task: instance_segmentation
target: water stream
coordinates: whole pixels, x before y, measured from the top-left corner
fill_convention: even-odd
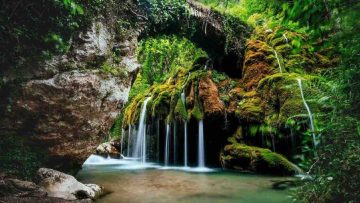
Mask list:
[[[287,45],[288,43],[288,39],[285,33],[283,33],[283,36],[286,42]]]
[[[188,167],[188,134],[187,125],[188,125],[186,120],[182,121],[184,122],[184,156],[183,154],[184,158],[184,167]],[[186,99],[184,91],[181,94],[181,99],[186,109]]]
[[[317,144],[317,143],[315,135],[315,128],[314,126],[312,113],[309,106],[308,105],[305,99],[302,85],[302,81],[301,79],[297,79],[301,95],[304,105],[308,113],[309,118],[310,122],[310,127],[312,132],[313,142],[313,143],[316,148]]]
[[[198,167],[201,168],[205,168],[205,158],[204,141],[204,135],[203,120],[199,120],[198,133]]]
[[[169,156],[170,148],[169,150],[170,144],[170,124],[166,124],[166,132],[165,147],[165,155],[164,160],[165,166],[169,166]]]
[[[146,125],[145,121],[146,113],[146,109],[148,101],[152,98],[149,97],[145,99],[142,106],[140,118],[139,122],[139,126],[137,134],[136,139],[135,147],[133,152],[133,156],[140,159],[142,163],[146,163]]]
[[[130,148],[131,141],[132,135],[131,137],[132,129],[132,125],[129,125],[128,135],[127,150],[127,157],[130,157],[130,151],[131,153]]]
[[[123,147],[124,135],[124,131],[125,133],[124,129],[122,129],[121,138],[121,145],[120,150],[121,148],[120,152],[122,156],[123,153]]]
[[[273,51],[277,60],[277,61],[279,68],[281,74],[282,72],[282,67],[280,61],[280,60],[277,53],[275,49],[273,49]]]

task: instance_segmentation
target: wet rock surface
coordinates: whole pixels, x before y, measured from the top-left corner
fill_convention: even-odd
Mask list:
[[[99,186],[95,184],[83,184],[79,182],[72,176],[50,169],[42,168],[38,170],[36,179],[37,179],[38,184],[34,183],[35,182],[21,180],[16,177],[10,176],[4,173],[0,173],[0,202],[25,202],[23,203],[32,202],[48,203],[79,202],[91,202],[101,196],[104,190]]]
[[[72,176],[50,169],[44,168],[40,168],[37,173],[38,184],[43,187],[49,197],[53,197],[68,200],[89,199],[93,200],[98,198],[102,194],[103,190],[100,186],[93,184],[83,184],[79,182]]]

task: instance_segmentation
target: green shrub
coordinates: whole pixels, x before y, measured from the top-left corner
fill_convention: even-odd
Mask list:
[[[47,156],[45,152],[38,149],[29,147],[28,142],[27,144],[26,136],[12,135],[8,135],[1,138],[0,141],[0,168],[6,172],[25,179],[30,180],[34,175],[37,170],[41,165],[44,160],[46,160],[46,156]]]

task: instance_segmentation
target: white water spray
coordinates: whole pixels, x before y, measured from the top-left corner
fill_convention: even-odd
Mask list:
[[[288,43],[288,39],[285,33],[283,33],[283,36],[286,42],[287,45]]]
[[[198,167],[200,168],[204,168],[205,166],[205,161],[204,138],[203,120],[199,120],[198,133]]]
[[[127,157],[130,157],[130,149],[131,135],[132,126],[130,124],[129,127],[128,135],[127,150]]]
[[[280,70],[280,73],[282,73],[282,67],[280,61],[280,60],[277,53],[275,49],[273,49],[273,51],[277,60],[278,65]]]
[[[177,129],[176,124],[176,122],[174,122],[173,127],[173,161],[174,165],[176,165],[177,157],[177,145],[176,138],[177,140],[176,135],[176,129],[177,131],[176,127]]]
[[[120,150],[121,149],[120,153],[122,156],[123,152],[123,146],[124,136],[125,132],[124,134],[124,129],[122,129],[121,140],[121,146]]]
[[[166,133],[165,148],[165,159],[164,157],[165,166],[168,166],[169,164],[169,153],[170,149],[169,151],[170,139],[169,141],[170,135],[170,124],[167,124],[166,127]]]
[[[183,154],[184,158],[184,167],[188,167],[188,145],[187,147],[188,141],[187,126],[187,122],[188,121],[184,120],[184,156]],[[185,94],[183,91],[181,94],[181,99],[186,109],[186,99]]]
[[[301,96],[305,107],[308,113],[309,118],[310,122],[311,131],[312,131],[313,142],[315,147],[317,146],[317,142],[315,136],[315,128],[314,126],[312,114],[310,109],[305,99],[302,86],[302,81],[301,79],[297,79],[300,90]]]
[[[146,126],[145,122],[146,114],[146,109],[148,101],[152,98],[149,97],[147,98],[146,98],[142,106],[142,108],[139,122],[139,126],[136,139],[135,148],[133,153],[135,158],[140,158],[141,162],[144,163],[146,162]]]

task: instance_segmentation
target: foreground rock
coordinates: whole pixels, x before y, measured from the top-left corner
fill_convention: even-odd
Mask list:
[[[44,203],[66,203],[71,201],[53,197],[49,197],[45,189],[34,183],[33,182],[20,180],[14,177],[8,176],[4,173],[0,173],[0,202],[13,203],[31,203],[35,202]]]
[[[249,146],[242,144],[234,143],[225,147],[224,152],[221,156],[221,160],[222,164],[225,168],[238,170],[245,171],[251,171],[259,173],[279,175],[292,175],[296,174],[301,173],[301,170],[281,155],[273,152],[271,150],[257,147]]]
[[[106,23],[98,21],[93,23],[91,27],[79,35],[78,39],[72,46],[72,50],[63,55],[53,57],[50,61],[28,67],[20,75],[25,78],[18,79],[19,74],[5,73],[0,79],[6,82],[5,87],[0,89],[0,135],[0,139],[7,137],[19,136],[30,149],[44,159],[35,167],[49,167],[66,172],[73,172],[79,169],[88,156],[94,152],[97,146],[105,140],[109,131],[122,108],[127,101],[132,80],[139,67],[134,54],[139,32],[135,30],[124,39],[115,39],[114,29]],[[121,56],[114,56],[114,49],[121,49]],[[27,70],[32,70],[28,74]]]
[[[39,183],[39,186],[43,187],[49,197],[62,198],[60,199],[70,200],[89,199],[93,200],[97,199],[101,195],[103,191],[101,187],[97,185],[93,184],[83,184],[79,182],[72,176],[50,169],[44,168],[40,168],[37,173]]]

